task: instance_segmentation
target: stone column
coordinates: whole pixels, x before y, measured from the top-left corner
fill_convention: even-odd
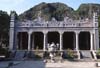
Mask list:
[[[90,36],[90,46],[91,44],[90,49],[91,50],[93,50],[93,33],[91,33]]]
[[[59,32],[60,34],[60,51],[62,51],[63,47],[62,48],[63,44],[63,32]]]
[[[79,37],[78,39],[79,32],[76,32],[76,48],[74,49],[79,50]]]
[[[43,50],[46,51],[46,47],[47,39],[47,32],[44,32],[44,41]]]
[[[80,59],[80,55],[79,48],[79,32],[76,32],[76,48],[75,48],[77,52],[78,58],[79,59]]]
[[[31,32],[28,32],[28,50],[30,50],[31,46]]]
[[[18,49],[18,32],[16,32],[15,35],[15,43],[14,46],[15,44],[15,49]]]
[[[33,32],[32,39],[32,50],[34,50],[34,34]]]
[[[14,48],[14,28],[10,28],[10,32],[9,43],[9,50],[13,50]]]
[[[11,12],[11,13],[10,26],[9,34],[10,32],[9,37],[9,50],[13,50],[15,45],[14,46],[15,41],[14,43],[15,38],[14,34],[15,36],[15,12]]]

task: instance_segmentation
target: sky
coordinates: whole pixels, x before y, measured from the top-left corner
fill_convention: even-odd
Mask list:
[[[70,7],[71,7],[76,10],[77,9],[79,9],[77,8],[81,5],[79,4],[86,3],[95,3],[100,4],[100,0],[0,0],[0,10],[2,10],[8,12],[9,15],[11,10],[12,12],[13,10],[17,12],[17,14],[20,14],[34,6],[42,2],[50,3],[55,2],[60,2],[65,4],[69,6]]]

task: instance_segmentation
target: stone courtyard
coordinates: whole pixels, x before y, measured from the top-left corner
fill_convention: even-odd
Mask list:
[[[45,63],[42,61],[37,61],[32,60],[28,61],[5,61],[7,62],[4,61],[0,62],[0,68],[100,68],[96,66],[96,63],[98,63],[93,61],[89,62],[76,62],[78,61],[73,62],[69,61],[65,61],[61,63],[62,62],[53,63],[47,62],[49,63]],[[9,67],[9,63],[11,63],[12,62],[14,63],[10,66]]]

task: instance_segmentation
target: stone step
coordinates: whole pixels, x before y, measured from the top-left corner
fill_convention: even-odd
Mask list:
[[[81,57],[81,59],[93,59],[91,51],[80,51]]]
[[[26,51],[16,51],[16,53],[14,59],[16,60],[20,60],[24,58],[25,54]]]

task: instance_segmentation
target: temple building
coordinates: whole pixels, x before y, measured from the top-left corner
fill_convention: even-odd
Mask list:
[[[9,47],[10,50],[25,50],[29,51],[33,50],[33,51],[37,49],[45,51],[47,50],[47,46],[48,42],[50,45],[53,41],[55,44],[59,44],[59,51],[63,51],[68,49],[72,49],[72,50],[76,51],[79,56],[80,59],[80,51],[85,51],[83,50],[90,51],[94,51],[98,49],[99,49],[99,41],[98,24],[98,20],[97,13],[95,13],[94,11],[93,16],[90,20],[89,18],[85,19],[78,20],[74,20],[68,17],[65,17],[63,21],[58,21],[54,18],[53,17],[51,21],[46,21],[39,16],[38,15],[37,19],[31,20],[20,21],[15,19],[15,13],[12,12],[11,14],[10,29]]]

